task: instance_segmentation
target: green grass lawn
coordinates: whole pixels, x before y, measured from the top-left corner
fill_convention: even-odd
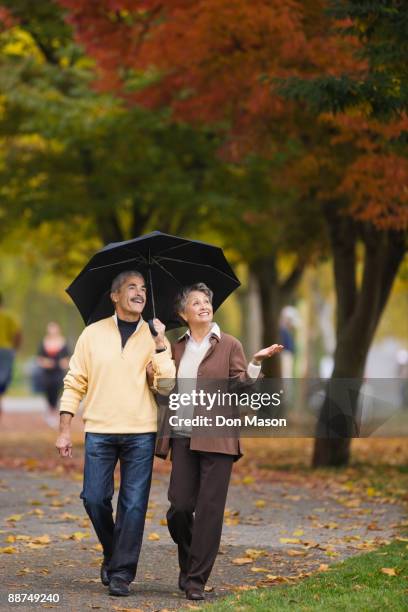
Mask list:
[[[352,557],[339,564],[333,564],[328,571],[319,573],[294,585],[263,588],[244,592],[202,607],[205,612],[250,612],[269,612],[286,610],[319,611],[341,610],[342,611],[369,612],[376,610],[406,611],[408,607],[408,542],[396,541],[373,552]],[[382,573],[381,568],[394,568],[397,576],[390,576]]]

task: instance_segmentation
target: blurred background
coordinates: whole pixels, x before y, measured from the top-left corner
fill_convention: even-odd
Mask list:
[[[4,400],[4,416],[28,410],[44,414],[47,404],[35,381],[39,346],[50,321],[58,322],[71,352],[84,324],[64,290],[92,254],[104,244],[159,230],[222,245],[242,284],[215,317],[223,329],[241,339],[248,357],[260,346],[282,341],[286,351],[267,364],[266,375],[279,378],[390,378],[400,380],[400,408],[406,406],[408,363],[408,268],[406,258],[408,206],[407,108],[408,56],[404,31],[408,10],[396,2],[393,11],[357,7],[357,2],[274,0],[201,0],[194,2],[51,0],[0,0],[0,287],[5,309],[17,320],[22,332],[12,383]],[[315,465],[342,465],[349,461],[349,445],[322,447],[314,450]]]

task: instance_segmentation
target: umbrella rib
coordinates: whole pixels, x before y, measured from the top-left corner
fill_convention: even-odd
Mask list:
[[[160,263],[156,258],[153,258],[153,262],[156,264],[167,274],[180,286],[182,286],[182,283],[170,272],[163,266]]]
[[[166,248],[156,254],[160,256],[160,253],[166,253],[173,250],[184,247],[189,245],[194,244],[194,241],[190,240],[189,241],[185,241],[181,244],[176,245],[171,247]]]
[[[130,262],[135,261],[139,263],[145,263],[145,259],[141,256],[139,254],[139,257],[136,257],[125,260],[120,260],[122,261],[106,264],[101,266],[93,267],[95,268],[90,268],[89,271],[93,271],[105,268],[109,268],[114,266],[117,265],[121,265],[121,264]]]
[[[165,260],[186,264],[198,266],[212,269],[225,276],[231,280],[238,282],[236,278],[233,277],[212,265],[199,263],[195,262],[191,262],[186,260],[181,260],[173,258],[164,257],[160,257],[160,260]],[[158,264],[157,258],[156,257],[155,260]]]

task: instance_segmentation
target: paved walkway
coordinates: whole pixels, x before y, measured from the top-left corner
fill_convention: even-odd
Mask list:
[[[132,587],[132,595],[126,599],[111,598],[99,581],[100,550],[79,498],[82,483],[78,480],[19,470],[0,470],[0,551],[1,593],[0,610],[33,610],[37,606],[7,603],[8,593],[43,593],[60,595],[60,603],[50,602],[38,606],[77,612],[89,609],[110,610],[139,609],[146,612],[156,610],[175,610],[186,605],[185,597],[177,590],[177,566],[176,551],[163,520],[167,507],[166,495],[168,475],[159,474],[154,476],[141,558],[137,577]],[[348,485],[321,486],[305,481],[300,485],[292,482],[256,483],[249,478],[239,481],[235,480],[230,488],[221,550],[209,582],[208,602],[221,597],[236,589],[263,584],[273,585],[291,577],[314,571],[318,568],[373,547],[392,537],[403,517],[403,509],[368,496],[365,500],[357,499]]]

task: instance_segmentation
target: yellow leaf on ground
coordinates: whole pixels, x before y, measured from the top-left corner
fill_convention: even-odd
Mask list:
[[[263,508],[267,505],[266,504],[265,500],[261,499],[259,499],[254,502],[256,507],[259,508]]]
[[[254,482],[254,478],[251,476],[245,476],[242,480],[242,484],[244,485],[248,485],[253,483]]]
[[[11,515],[5,519],[6,521],[11,522],[16,522],[20,521],[23,517],[25,515],[21,514],[13,514],[15,515]]]
[[[4,547],[0,548],[0,553],[7,554],[13,554],[17,552],[17,550],[16,548],[12,546],[7,546],[9,547]]]
[[[275,582],[289,582],[289,579],[286,577],[278,575],[267,574],[266,578],[268,581]]]
[[[288,556],[293,556],[291,557],[300,556],[305,556],[308,554],[307,552],[303,550],[290,549],[286,551],[285,551]]]
[[[271,570],[270,569],[261,567],[255,567],[257,566],[251,567],[251,569],[252,572],[261,573],[267,573]]]
[[[70,535],[68,538],[76,541],[80,541],[86,538],[88,538],[90,537],[90,533],[85,532],[81,532],[77,531]]]
[[[323,571],[328,571],[329,569],[329,565],[327,564],[320,564],[320,565],[317,570],[318,571],[325,572]]]
[[[10,535],[6,537],[5,540],[8,543],[14,543],[16,540],[16,536],[14,535]]]
[[[48,535],[42,535],[44,536],[40,536],[32,538],[32,543],[39,544],[44,544],[42,545],[49,544],[51,541],[50,536]]]
[[[44,511],[38,508],[37,508],[27,513],[30,515],[38,516],[42,516],[44,515]]]
[[[288,543],[297,544],[301,543],[300,539],[298,538],[291,538],[281,537],[280,539],[280,543]]]
[[[163,518],[164,519],[160,519],[160,525],[165,526],[167,526],[167,520]]]
[[[390,576],[397,576],[398,574],[397,570],[394,568],[387,568],[385,567],[380,570],[383,574]]]
[[[296,536],[300,536],[304,535],[304,531],[302,529],[298,529],[294,531],[293,530],[293,535]]]
[[[243,565],[253,563],[253,559],[249,557],[243,557],[241,558],[236,558],[232,560],[232,563],[236,565]]]
[[[101,552],[103,551],[103,548],[101,544],[99,543],[97,544],[92,547],[93,549],[98,551]]]
[[[246,548],[245,553],[249,558],[256,559],[263,556],[267,556],[268,553],[264,550],[260,549],[247,549]]]
[[[147,539],[151,541],[155,541],[160,540],[160,538],[159,534],[153,532],[149,534]]]
[[[366,490],[366,495],[370,497],[378,495],[378,493],[374,487],[368,487]]]

